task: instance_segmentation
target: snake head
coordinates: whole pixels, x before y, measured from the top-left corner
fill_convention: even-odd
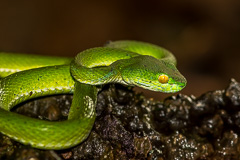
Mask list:
[[[135,57],[126,61],[129,61],[126,66],[122,67],[121,68],[122,77],[123,81],[129,85],[133,85],[150,90],[155,91],[157,91],[167,93],[172,93],[177,92],[183,89],[186,85],[186,80],[183,76],[177,69],[174,64],[170,62],[163,59],[157,59],[151,56],[144,55],[142,56]]]

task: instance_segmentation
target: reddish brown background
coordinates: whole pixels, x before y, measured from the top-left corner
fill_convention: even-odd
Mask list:
[[[132,0],[110,1],[103,1],[51,0],[26,0],[16,1],[0,0],[0,51],[21,52],[49,55],[72,56],[85,49],[103,45],[107,40],[130,39],[145,41],[160,45],[168,49],[174,53],[178,60],[178,68],[186,77],[188,81],[188,85],[181,93],[198,96],[204,92],[217,89],[224,89],[232,77],[240,81],[240,76],[239,72],[240,68],[240,46],[239,42],[240,34],[240,0],[204,0],[200,1],[184,0],[171,0],[167,1],[161,0]],[[167,95],[157,94],[149,95],[147,91],[147,97],[154,96],[157,100]]]

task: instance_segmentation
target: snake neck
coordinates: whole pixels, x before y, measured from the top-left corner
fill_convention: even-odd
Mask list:
[[[111,66],[88,68],[80,65],[80,66],[75,63],[71,63],[71,74],[74,78],[77,81],[85,84],[96,85],[102,85],[110,83],[119,83],[126,84],[123,80],[119,71],[120,70],[115,69],[115,66],[109,65]]]

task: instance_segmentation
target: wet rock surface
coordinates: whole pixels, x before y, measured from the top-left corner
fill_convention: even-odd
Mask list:
[[[12,140],[5,136],[0,135],[0,159],[29,159],[33,160],[48,159],[67,159],[71,160],[84,159],[155,159],[159,160],[192,159],[202,160],[209,159],[240,159],[240,141],[239,137],[240,127],[240,84],[233,79],[225,90],[212,91],[204,94],[198,98],[181,94],[167,98],[162,102],[157,102],[145,99],[141,94],[137,94],[130,89],[119,85],[115,85],[105,86],[98,96],[98,100],[96,110],[97,117],[92,131],[87,139],[82,143],[77,146],[70,149],[58,151],[47,151],[35,149],[20,144]],[[67,119],[68,110],[71,104],[72,95],[64,95],[45,98],[29,102],[17,108],[13,111],[29,116],[46,120],[62,120]]]

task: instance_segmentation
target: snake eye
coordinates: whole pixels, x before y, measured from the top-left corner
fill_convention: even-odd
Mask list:
[[[161,75],[158,77],[158,81],[163,84],[168,82],[169,78],[167,75]]]

